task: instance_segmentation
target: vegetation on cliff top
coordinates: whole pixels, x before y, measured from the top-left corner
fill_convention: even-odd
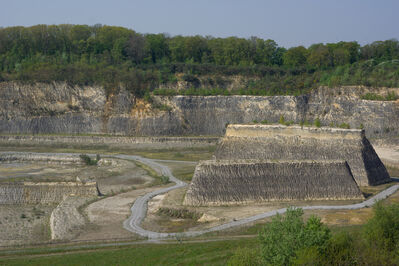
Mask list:
[[[399,87],[399,42],[395,40],[379,41],[362,46],[355,42],[343,42],[324,44],[315,44],[307,48],[300,46],[287,49],[279,46],[275,41],[252,37],[248,39],[234,37],[220,38],[197,36],[170,36],[166,34],[141,34],[127,28],[101,25],[64,25],[38,25],[30,27],[14,27],[0,28],[0,81],[14,80],[36,82],[66,81],[73,84],[84,85],[102,85],[110,92],[122,84],[134,94],[141,97],[152,92],[163,95],[174,95],[176,91],[158,88],[162,87],[172,87],[179,81],[186,81],[192,88],[177,93],[192,95],[246,94],[259,95],[279,95],[304,93],[320,85],[336,86],[343,85],[355,85]],[[248,81],[237,91],[227,90],[224,76],[245,76]]]

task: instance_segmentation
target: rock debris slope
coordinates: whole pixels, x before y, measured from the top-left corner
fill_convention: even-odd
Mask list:
[[[224,160],[220,161],[205,161],[200,163],[196,169],[192,184],[186,194],[185,204],[190,205],[215,205],[235,203],[248,203],[258,201],[267,201],[312,200],[316,200],[333,199],[331,200],[363,199],[362,194],[355,182],[350,172],[348,165],[343,161],[327,161],[323,162],[317,161],[281,161],[277,162],[267,161],[255,161],[245,160],[237,161]]]

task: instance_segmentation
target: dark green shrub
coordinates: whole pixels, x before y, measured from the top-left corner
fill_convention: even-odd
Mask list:
[[[184,156],[184,154],[180,152],[178,152],[174,154],[174,157],[179,158],[183,158]]]
[[[168,112],[172,111],[173,108],[170,106],[166,104],[154,104],[151,106],[155,109],[159,109],[157,110]]]
[[[314,122],[314,125],[319,128],[321,127],[321,123],[319,119],[320,118],[316,118]]]
[[[178,95],[179,93],[178,91],[173,89],[168,89],[165,88],[161,89],[157,89],[153,91],[154,96],[155,95],[166,96],[171,96]]]
[[[341,232],[332,236],[332,237],[328,242],[327,247],[323,253],[324,264],[335,265],[355,265],[357,261],[357,256],[356,251],[354,245],[354,241],[352,237],[349,233],[345,232]]]
[[[283,115],[280,115],[279,123],[283,125],[285,125],[285,119]]]
[[[284,125],[289,126],[295,123],[291,120],[292,121],[286,121],[284,124]]]
[[[389,251],[399,250],[399,204],[395,204],[387,206],[383,206],[382,202],[379,202],[373,206],[374,214],[373,218],[368,221],[364,228],[363,234],[368,244],[371,248],[384,250]]]
[[[96,155],[96,159],[91,159],[90,156],[89,156],[85,154],[81,154],[80,157],[81,159],[85,164],[90,166],[97,165],[100,160],[101,159],[99,154]]]
[[[164,184],[166,184],[170,182],[170,180],[168,176],[166,176],[162,175],[161,178],[161,182]]]
[[[386,95],[385,100],[388,101],[394,101],[398,100],[399,96],[395,94],[397,93],[393,92],[390,92]]]
[[[399,97],[395,92],[391,92],[387,93],[388,94],[384,96],[374,93],[367,93],[361,96],[361,99],[367,100],[384,101],[396,101]]]
[[[350,129],[350,125],[347,123],[341,123],[339,126],[339,128],[348,129]]]
[[[153,100],[150,93],[147,91],[144,95],[143,99],[147,102],[150,103],[154,102],[153,101]]]
[[[200,80],[194,75],[190,74],[186,74],[181,78],[185,81],[191,84],[196,88],[198,88],[200,85]]]
[[[194,219],[196,220],[200,218],[202,214],[197,212],[188,210],[189,209],[179,209],[164,207],[162,207],[158,209],[157,213],[163,215],[165,215],[171,217],[185,219]]]
[[[302,217],[303,215],[303,210],[299,208],[288,208],[285,216],[279,215],[273,217],[272,222],[266,225],[260,234],[261,250],[261,254],[264,263],[274,265],[288,265],[296,256],[297,251],[305,248],[316,247],[321,250],[324,249],[331,236],[330,231],[320,220],[320,218],[313,216],[305,224]]]

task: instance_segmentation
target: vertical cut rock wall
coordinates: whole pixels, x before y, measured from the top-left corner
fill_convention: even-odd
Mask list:
[[[227,124],[248,123],[254,120],[261,121],[278,122],[281,115],[288,121],[299,122],[307,120],[311,122],[318,117],[323,125],[347,123],[353,128],[364,126],[367,136],[378,137],[395,136],[399,135],[399,106],[397,102],[370,101],[361,99],[361,95],[371,91],[375,92],[380,90],[362,87],[320,88],[306,95],[294,96],[178,96],[169,97],[154,96],[153,100],[158,105],[168,106],[167,110],[160,110],[136,98],[122,87],[117,93],[107,96],[101,87],[80,86],[71,86],[65,83],[49,83],[24,84],[15,82],[0,82],[0,133],[50,134],[57,133],[73,133],[112,134],[138,136],[222,135]],[[387,92],[381,89],[381,93]]]

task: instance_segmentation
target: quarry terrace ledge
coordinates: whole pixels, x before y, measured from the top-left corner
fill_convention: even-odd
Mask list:
[[[361,139],[365,137],[365,129],[344,129],[340,128],[320,127],[321,128],[315,127],[299,126],[295,125],[291,126],[279,125],[262,125],[240,124],[232,124],[227,126],[225,137],[271,137],[280,135],[281,136],[295,136],[299,135],[304,138],[310,137],[311,138],[323,139],[324,138],[332,139],[336,138],[343,139]]]

